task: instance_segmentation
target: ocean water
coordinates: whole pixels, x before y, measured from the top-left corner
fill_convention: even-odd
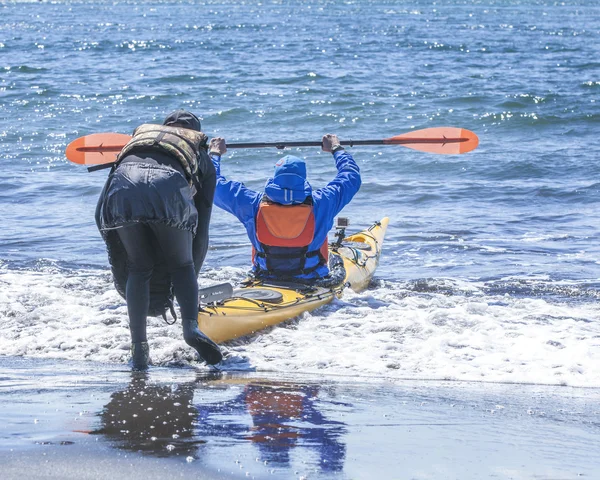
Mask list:
[[[369,290],[360,295],[349,293],[335,303],[256,336],[227,344],[223,370],[353,376],[358,378],[455,380],[600,387],[600,139],[600,9],[595,2],[502,0],[460,1],[246,1],[0,2],[0,355],[126,364],[130,352],[125,303],[113,288],[104,245],[94,223],[94,210],[107,171],[90,172],[65,160],[65,146],[79,136],[100,132],[129,133],[142,122],[160,122],[171,109],[186,108],[200,116],[205,133],[232,141],[318,140],[329,131],[344,139],[383,138],[421,128],[455,126],[475,131],[481,142],[475,152],[453,156],[433,155],[396,146],[350,148],[362,170],[363,188],[343,213],[357,231],[386,215],[391,218],[379,269]],[[199,281],[202,286],[243,279],[250,261],[250,243],[234,217],[215,209],[211,226],[210,249]],[[336,173],[330,156],[315,148],[286,150],[237,150],[226,153],[221,172],[260,190],[279,156],[289,152],[306,159],[312,186],[323,186]],[[179,326],[149,319],[150,354],[158,366],[188,365],[195,354],[183,341]]]

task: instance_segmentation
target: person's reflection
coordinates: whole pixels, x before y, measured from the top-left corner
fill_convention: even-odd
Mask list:
[[[250,384],[246,387],[245,398],[248,411],[252,417],[254,426],[249,433],[248,438],[257,444],[265,460],[280,463],[289,463],[289,450],[299,442],[318,451],[321,469],[331,471],[338,471],[342,469],[345,457],[345,445],[339,442],[346,430],[343,423],[326,419],[316,408],[318,389],[317,385],[276,384],[272,385]]]
[[[185,383],[173,386],[149,384],[147,372],[133,372],[129,386],[124,390],[113,393],[109,402],[104,408],[100,416],[102,427],[92,433],[101,434],[116,442],[118,447],[126,450],[139,451],[159,456],[186,455],[194,454],[199,443],[205,443],[194,438],[194,423],[198,413],[193,404],[195,382]]]
[[[219,404],[199,406],[200,415],[204,420],[198,423],[209,429],[212,435],[228,436],[249,440],[256,444],[259,450],[261,460],[284,466],[289,465],[291,449],[297,446],[313,449],[319,453],[319,465],[323,471],[341,471],[344,463],[346,448],[341,439],[346,432],[345,423],[326,419],[317,407],[319,402],[317,385],[271,382],[251,382],[244,386],[243,392],[231,401]],[[244,408],[250,415],[253,423],[250,427],[239,420]]]

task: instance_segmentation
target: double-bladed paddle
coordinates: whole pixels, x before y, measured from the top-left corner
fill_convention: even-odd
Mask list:
[[[468,130],[454,127],[437,127],[418,130],[383,139],[361,140],[344,140],[340,142],[344,146],[375,145],[400,145],[424,152],[440,154],[461,154],[474,150],[478,145],[478,138],[476,134]],[[85,165],[106,165],[114,163],[120,151],[130,140],[131,136],[125,134],[111,133],[98,133],[77,138],[67,146],[66,153],[67,159],[74,163]],[[296,142],[275,142],[235,143],[227,144],[227,149],[246,148],[265,148],[274,147],[278,149],[283,149],[287,147],[322,147],[322,141],[298,141]],[[99,167],[92,167],[90,171]]]

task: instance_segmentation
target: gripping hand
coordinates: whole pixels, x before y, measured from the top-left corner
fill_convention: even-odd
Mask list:
[[[209,154],[214,154],[220,156],[226,153],[227,151],[225,139],[220,137],[216,137],[211,139],[209,146]]]
[[[327,152],[334,153],[339,150],[343,150],[337,135],[333,134],[325,134],[322,139],[322,150]]]

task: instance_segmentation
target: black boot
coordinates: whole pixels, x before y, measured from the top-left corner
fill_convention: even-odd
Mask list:
[[[150,362],[149,353],[149,346],[147,342],[137,342],[131,344],[131,356],[132,368],[135,370],[146,370]]]
[[[189,321],[183,320],[183,331],[184,339],[188,345],[192,346],[198,353],[202,360],[211,365],[219,364],[222,360],[222,355],[219,346],[198,329],[197,321]]]

